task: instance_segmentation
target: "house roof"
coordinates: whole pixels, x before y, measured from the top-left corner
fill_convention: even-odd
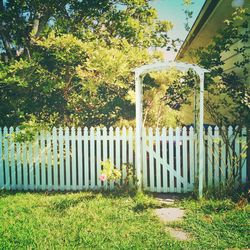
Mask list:
[[[206,47],[210,43],[212,39],[218,31],[222,28],[224,24],[224,20],[228,19],[232,14],[235,10],[231,5],[232,0],[206,0],[192,27],[189,33],[181,47],[176,57],[176,61],[183,61],[192,63],[196,63],[195,59],[190,55],[189,51],[202,47]]]

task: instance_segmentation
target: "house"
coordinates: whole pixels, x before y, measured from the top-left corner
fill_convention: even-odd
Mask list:
[[[230,19],[235,9],[233,6],[238,3],[239,5],[242,4],[244,8],[248,8],[250,11],[250,1],[238,0],[206,0],[190,31],[184,42],[181,47],[176,57],[176,61],[182,61],[192,63],[196,63],[196,59],[190,51],[198,49],[202,47],[206,47],[212,40],[219,30],[223,28],[226,19]],[[233,44],[228,52],[224,53],[221,55],[224,62],[223,68],[225,72],[233,71],[239,75],[243,74],[236,67],[234,64],[236,61],[240,61],[240,53],[235,51],[236,48],[242,47],[242,43],[238,41]],[[249,44],[243,44],[248,47],[246,52],[250,57],[250,48]],[[248,82],[250,82],[250,78],[248,76]],[[250,63],[249,65],[249,72],[250,70]]]

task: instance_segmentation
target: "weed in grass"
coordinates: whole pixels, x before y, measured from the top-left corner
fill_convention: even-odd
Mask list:
[[[230,200],[216,200],[212,202],[205,202],[202,206],[201,204],[201,209],[205,214],[218,213],[225,212],[230,210],[235,209],[236,205],[235,203],[234,203]]]

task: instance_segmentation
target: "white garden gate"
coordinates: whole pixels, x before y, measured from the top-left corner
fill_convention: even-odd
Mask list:
[[[158,62],[151,64],[142,66],[134,70],[135,74],[136,105],[136,168],[137,174],[139,181],[138,185],[141,189],[141,178],[143,162],[142,161],[142,149],[143,115],[143,86],[143,77],[148,73],[155,71],[165,70],[171,68],[175,68],[181,71],[187,72],[190,68],[198,74],[200,82],[199,83],[199,122],[197,128],[198,137],[197,144],[198,145],[195,149],[198,154],[198,160],[197,158],[198,166],[198,170],[196,173],[199,179],[198,184],[199,193],[199,197],[202,197],[203,189],[204,185],[203,181],[204,177],[204,140],[203,136],[204,106],[204,85],[205,73],[209,72],[208,70],[201,67],[197,65],[180,62],[170,61],[163,62]]]
[[[188,128],[184,127],[183,128],[169,129],[164,128],[161,130],[157,128],[154,132],[151,128],[147,131],[143,129],[143,188],[148,191],[157,192],[171,193],[175,192],[178,193],[192,191],[193,189],[195,173],[195,156],[194,152],[195,144],[194,130],[193,127]]]

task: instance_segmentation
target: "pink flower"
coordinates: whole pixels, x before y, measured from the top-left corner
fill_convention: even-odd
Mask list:
[[[105,181],[107,178],[106,174],[101,174],[99,178],[101,181]]]

